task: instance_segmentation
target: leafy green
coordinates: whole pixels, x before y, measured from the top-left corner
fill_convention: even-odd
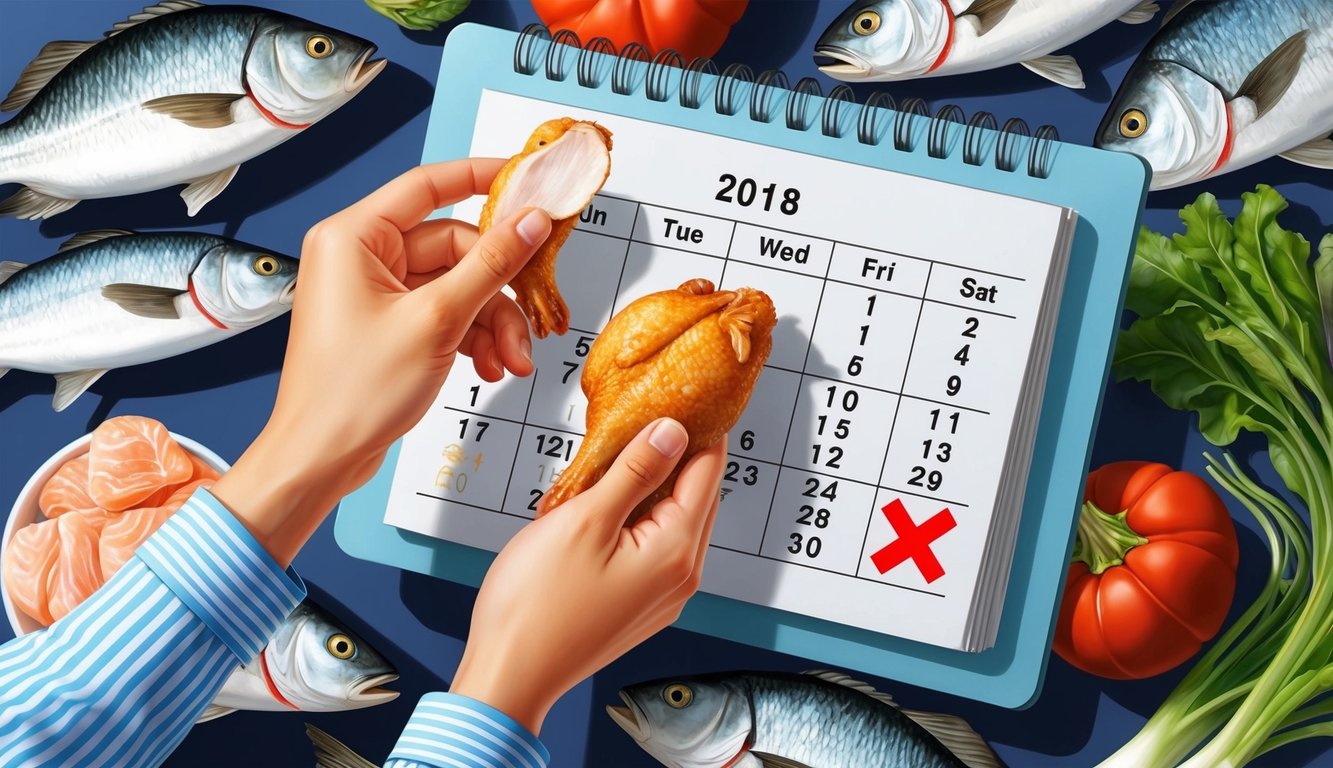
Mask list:
[[[420,30],[433,30],[440,24],[453,18],[468,7],[470,0],[364,0],[368,6],[406,28]]]
[[[1270,459],[1283,482],[1308,505],[1308,520],[1250,479],[1229,455],[1224,462],[1208,457],[1210,474],[1255,517],[1268,541],[1273,560],[1267,584],[1257,598],[1190,671],[1140,733],[1101,766],[1186,766],[1193,768],[1242,765],[1262,753],[1304,738],[1333,734],[1333,708],[1322,695],[1333,689],[1333,424],[1333,343],[1320,306],[1333,312],[1333,234],[1325,238],[1312,270],[1308,241],[1277,223],[1287,203],[1273,188],[1263,186],[1243,197],[1243,209],[1232,223],[1207,193],[1180,212],[1186,230],[1170,239],[1143,229],[1131,273],[1127,307],[1140,317],[1121,335],[1114,362],[1118,378],[1145,381],[1169,407],[1196,412],[1203,437],[1218,446],[1229,446],[1243,430],[1266,437]]]

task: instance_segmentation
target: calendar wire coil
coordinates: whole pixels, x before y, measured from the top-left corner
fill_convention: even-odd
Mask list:
[[[547,79],[564,82],[572,72],[581,87],[598,88],[608,81],[614,94],[633,95],[641,78],[645,94],[651,101],[666,102],[674,92],[683,109],[700,109],[708,99],[717,113],[732,117],[748,106],[749,119],[767,123],[774,119],[780,91],[788,92],[783,120],[789,129],[806,132],[817,124],[822,135],[839,139],[853,131],[859,143],[876,146],[891,133],[894,150],[914,153],[924,137],[927,156],[946,160],[958,150],[963,163],[982,167],[989,156],[997,169],[1008,172],[1024,171],[1034,178],[1048,178],[1060,140],[1055,126],[1041,125],[1034,133],[1023,119],[1011,118],[1001,127],[993,113],[980,111],[970,117],[957,105],[947,104],[932,114],[928,104],[918,97],[898,103],[887,92],[875,91],[859,107],[853,89],[842,83],[825,95],[819,81],[807,76],[792,86],[786,73],[775,69],[756,74],[746,64],[731,64],[722,69],[709,57],[698,57],[687,63],[677,51],[668,48],[654,55],[640,43],[631,43],[620,51],[604,36],[583,43],[573,31],[561,30],[553,36],[542,24],[530,24],[521,31],[514,48],[513,69],[523,75],[536,75],[542,68]],[[886,135],[882,138],[878,127],[891,117]],[[852,126],[844,126],[844,115],[856,117]],[[715,78],[710,95],[705,74]],[[544,55],[540,51],[542,41],[547,43]]]

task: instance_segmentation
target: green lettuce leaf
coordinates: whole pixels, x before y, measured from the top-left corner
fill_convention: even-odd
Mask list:
[[[470,0],[364,0],[368,6],[406,28],[420,30],[433,30],[440,24],[453,18],[468,7]]]

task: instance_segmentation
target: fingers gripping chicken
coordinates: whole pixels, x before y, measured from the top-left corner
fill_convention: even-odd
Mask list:
[[[676,289],[647,295],[628,305],[610,321],[590,349],[581,383],[588,402],[585,439],[573,461],[543,498],[538,510],[540,515],[586,489],[599,480],[623,448],[647,423],[668,415],[686,426],[690,440],[678,468],[696,453],[716,443],[735,425],[746,405],[771,348],[776,315],[769,296],[751,287],[718,292],[707,279],[694,279]],[[635,513],[640,515],[669,494],[675,482],[675,472]]]
[[[577,223],[577,216],[600,190],[610,172],[611,133],[595,123],[565,117],[544,122],[531,135],[522,152],[510,159],[494,179],[477,225],[481,233],[524,207],[533,206],[543,209],[553,220],[549,237],[510,283],[520,307],[527,316],[537,337],[544,338],[552,332],[562,336],[569,328],[569,312],[556,284],[556,256]]]

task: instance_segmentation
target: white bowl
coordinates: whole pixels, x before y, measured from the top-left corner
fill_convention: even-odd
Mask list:
[[[44,519],[39,506],[40,492],[47,482],[65,462],[88,452],[92,436],[88,434],[70,443],[50,457],[32,476],[21,491],[10,512],[0,542],[0,563],[7,557],[10,540],[23,527]],[[44,628],[39,622],[16,608],[11,601],[8,590],[0,582],[0,594],[3,598],[5,614],[15,635],[24,635]],[[221,474],[229,469],[230,465],[210,450],[193,440],[171,432],[172,438],[186,450],[202,460]]]

